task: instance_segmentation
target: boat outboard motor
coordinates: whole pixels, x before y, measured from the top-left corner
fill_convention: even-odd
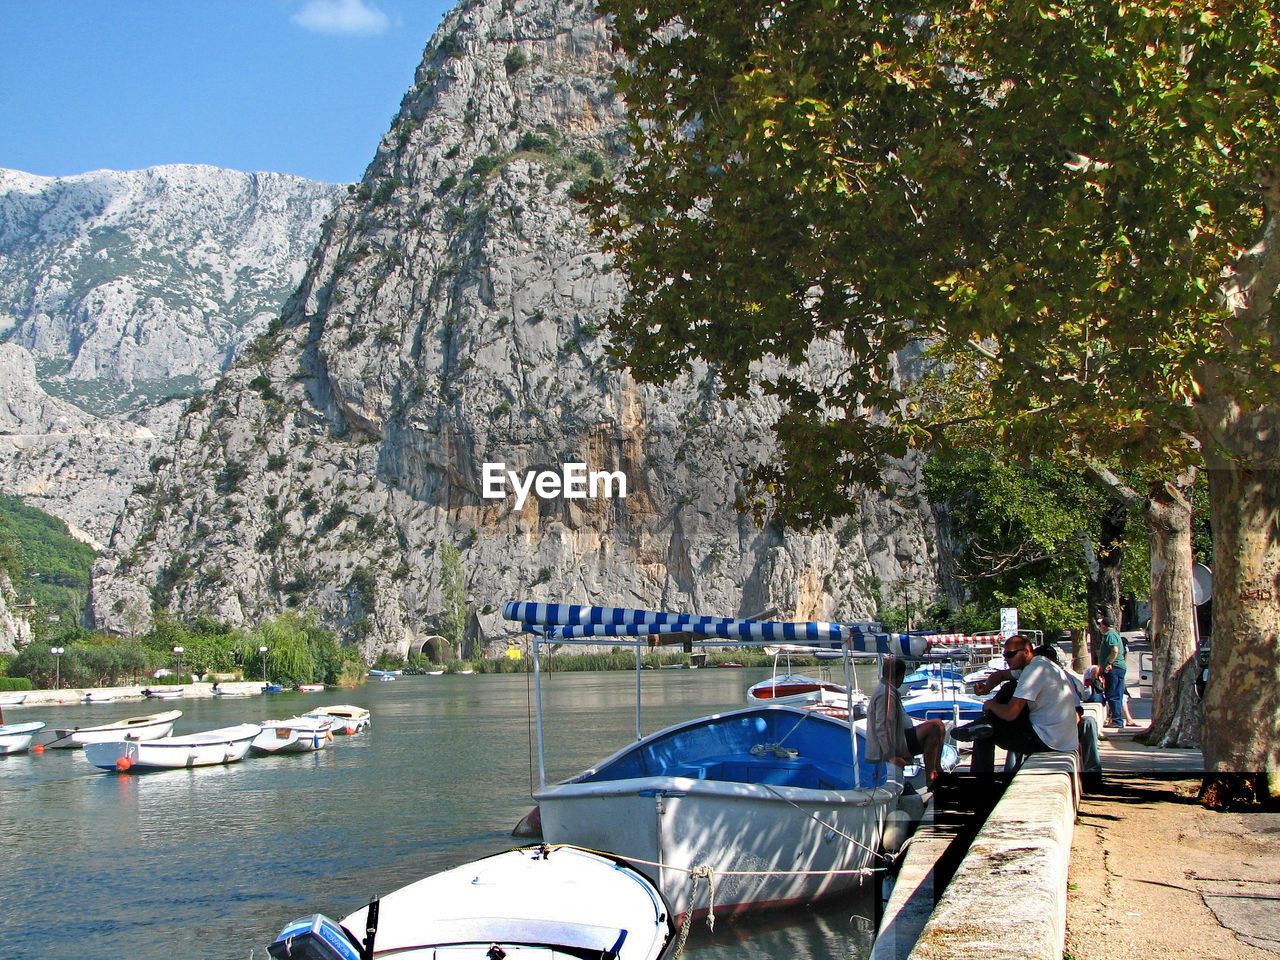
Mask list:
[[[319,913],[292,922],[285,927],[274,942],[267,947],[269,955],[277,960],[362,960],[363,954],[361,946],[341,924]]]

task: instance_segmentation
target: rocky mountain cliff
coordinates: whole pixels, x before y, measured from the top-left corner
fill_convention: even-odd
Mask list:
[[[131,410],[174,392],[194,393],[211,385],[247,341],[262,333],[301,279],[322,224],[346,188],[276,173],[245,173],[204,166],[174,165],[129,172],[101,171],[67,178],[48,178],[0,169],[0,337],[30,350],[45,388],[99,415]]]
[[[732,507],[746,466],[772,454],[770,405],[724,403],[709,376],[693,376],[655,388],[636,384],[606,360],[600,323],[625,292],[593,244],[575,194],[583,182],[624,164],[623,107],[609,80],[613,59],[604,23],[588,4],[558,0],[474,0],[449,13],[428,48],[412,87],[358,189],[340,204],[279,324],[249,348],[212,393],[193,402],[182,418],[170,458],[128,504],[96,573],[92,604],[98,623],[128,631],[144,626],[153,604],[250,623],[290,606],[311,608],[368,655],[419,648],[441,617],[444,544],[460,551],[472,630],[482,642],[497,642],[509,631],[498,612],[506,598],[612,603],[741,615],[775,606],[785,617],[856,618],[873,614],[879,602],[935,593],[937,561],[933,519],[913,470],[902,466],[888,478],[893,497],[868,496],[859,515],[834,529],[805,535],[755,525]],[[626,474],[627,497],[569,499],[561,496],[485,498],[485,463],[515,471],[561,471],[568,462]]]
[[[25,615],[26,611],[11,609],[11,605],[17,606],[17,598],[7,572],[0,570],[0,654],[11,654],[32,641],[32,633],[30,623]]]
[[[151,465],[168,460],[165,454],[185,403],[172,401],[142,410],[129,417],[94,417],[70,402],[48,395],[37,381],[34,361],[28,350],[14,344],[0,342],[0,489],[66,521],[74,536],[101,550],[110,538],[126,500],[151,474]]]

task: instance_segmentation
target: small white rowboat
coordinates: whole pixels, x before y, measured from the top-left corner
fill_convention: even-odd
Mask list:
[[[309,752],[322,749],[333,741],[332,721],[327,718],[307,716],[268,721],[262,725],[261,732],[252,740],[251,749],[257,753],[268,754]]]
[[[56,736],[47,746],[51,748],[67,748],[82,747],[88,744],[126,740],[142,741],[167,737],[171,734],[174,723],[183,714],[179,709],[155,714],[126,718],[106,724],[55,730]]]
[[[0,725],[0,755],[14,754],[24,752],[30,747],[34,734],[46,726],[45,722],[37,721],[31,722]]]
[[[122,740],[85,744],[85,755],[90,762],[103,769],[120,772],[132,770],[170,769],[227,764],[239,761],[248,753],[251,743],[261,730],[259,724],[242,724],[194,734],[151,741]]]
[[[610,958],[614,960],[660,960],[674,942],[671,912],[653,884],[632,866],[616,858],[568,846],[546,845],[516,849],[443,872],[403,887],[338,922],[317,914],[290,923],[268,948],[270,956],[284,960],[355,960],[362,958],[412,960],[490,960],[506,956],[526,960],[573,960],[577,958]]]
[[[333,723],[332,732],[336,734],[354,734],[367,728],[371,721],[371,715],[368,709],[352,705],[340,704],[319,707],[308,712],[305,716],[330,719]]]

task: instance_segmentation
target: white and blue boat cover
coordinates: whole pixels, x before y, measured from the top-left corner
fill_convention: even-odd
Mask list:
[[[629,608],[511,601],[504,604],[503,618],[520,623],[524,631],[551,640],[660,636],[665,634],[690,633],[704,638],[741,642],[804,644],[836,648],[846,646],[855,653],[921,657],[928,651],[929,639],[918,635],[881,633],[879,623],[783,622],[672,613]]]

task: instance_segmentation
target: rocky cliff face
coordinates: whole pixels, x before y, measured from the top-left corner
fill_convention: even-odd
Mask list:
[[[93,611],[100,624],[130,630],[143,625],[153,602],[249,623],[289,606],[311,607],[370,656],[383,647],[405,652],[435,630],[443,607],[441,545],[459,549],[473,626],[483,642],[504,635],[499,606],[507,598],[613,603],[742,615],[774,606],[787,617],[852,618],[872,615],[878,603],[935,591],[934,525],[913,470],[903,466],[889,478],[894,497],[868,497],[859,515],[836,529],[805,535],[758,527],[732,507],[746,466],[771,455],[771,406],[722,402],[705,375],[654,388],[637,385],[606,361],[601,321],[625,292],[594,247],[574,194],[582,182],[623,164],[623,106],[611,87],[612,56],[604,24],[587,4],[540,0],[475,0],[446,17],[361,185],[333,216],[279,328],[252,345],[215,391],[182,416],[171,459],[154,473],[154,487],[130,500],[95,577]],[[561,473],[566,462],[626,475],[626,498],[485,497],[484,464]]]
[[[103,171],[56,179],[0,169],[0,336],[31,351],[45,387],[97,414],[126,411],[175,392],[191,393],[209,386],[248,340],[262,333],[299,282],[323,221],[346,188],[273,173],[250,174],[204,166],[175,165],[130,172]]]
[[[32,635],[30,623],[26,616],[22,615],[25,611],[11,609],[11,605],[17,606],[17,599],[7,573],[0,569],[0,654],[12,654],[32,641]]]
[[[0,343],[0,489],[68,522],[74,536],[101,550],[111,535],[126,500],[140,484],[144,490],[153,465],[161,463],[184,403],[168,402],[129,417],[94,417],[69,402],[47,395],[37,381],[34,360],[28,351],[14,344]]]

